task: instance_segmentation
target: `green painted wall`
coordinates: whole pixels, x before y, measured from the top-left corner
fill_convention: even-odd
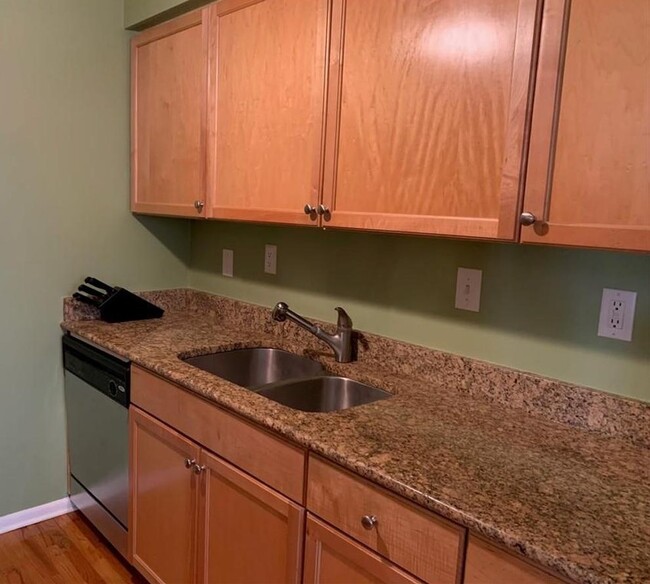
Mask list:
[[[192,225],[191,286],[270,307],[279,300],[287,301],[297,312],[332,322],[335,318],[334,307],[340,304],[349,310],[357,328],[419,344],[650,401],[650,256],[594,251],[332,231],[214,222]],[[602,287],[638,291],[634,339],[631,343],[596,337]],[[456,271],[459,266],[484,270],[480,314],[454,309]],[[278,244],[278,276],[263,274],[264,244]],[[221,277],[221,248],[235,250],[235,278]]]
[[[0,388],[0,516],[65,496],[65,437],[59,326],[63,296],[71,293],[85,275],[92,274],[135,289],[186,286],[189,245],[189,224],[183,220],[135,219],[129,212],[129,34],[123,30],[123,0],[0,0],[0,12]]]

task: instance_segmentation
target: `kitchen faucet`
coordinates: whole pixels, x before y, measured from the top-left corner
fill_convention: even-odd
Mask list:
[[[346,363],[352,361],[352,320],[343,308],[337,307],[334,309],[338,312],[337,329],[335,335],[330,335],[318,326],[305,319],[290,309],[286,303],[282,302],[278,302],[272,311],[272,317],[275,321],[284,322],[287,318],[314,335],[332,348],[337,362]]]

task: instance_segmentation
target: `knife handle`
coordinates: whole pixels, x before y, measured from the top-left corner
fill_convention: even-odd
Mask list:
[[[105,293],[103,290],[99,290],[83,284],[79,286],[78,291],[87,294],[92,297],[102,301],[105,297]]]
[[[78,292],[73,293],[73,298],[79,301],[90,305],[95,307],[99,307],[100,302],[99,301]]]
[[[92,285],[105,291],[109,295],[115,293],[115,288],[114,288],[95,278],[91,277],[86,277],[84,281],[88,284]]]

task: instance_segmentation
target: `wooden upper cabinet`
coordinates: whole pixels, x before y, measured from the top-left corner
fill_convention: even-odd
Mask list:
[[[131,512],[129,533],[132,562],[150,581],[164,584],[189,583],[195,582],[197,520],[199,496],[199,476],[192,472],[190,461],[198,461],[200,450],[195,444],[137,408],[130,407],[130,475],[131,489],[130,506]]]
[[[202,485],[202,522],[200,539],[199,582],[205,584],[229,583],[299,584],[301,577],[303,539],[304,509],[232,466],[207,452],[200,454],[205,476]]]
[[[205,134],[207,59],[207,9],[193,12],[148,30],[133,38],[131,47],[132,87],[132,118],[131,211],[151,214],[197,217],[204,215],[202,206],[206,200],[206,143]]]
[[[209,135],[208,167],[210,196],[210,216],[216,218],[306,224],[316,224],[316,214],[304,214],[305,204],[317,206],[320,195],[324,98],[328,20],[328,0],[222,0],[210,7],[210,66],[208,131]]]
[[[600,0],[547,0],[545,5],[531,138],[530,157],[524,211],[532,213],[537,220],[534,226],[522,227],[521,240],[528,242],[650,251],[650,85],[648,81],[650,66],[650,13],[647,0],[619,0],[615,2]]]
[[[325,225],[365,229],[492,238],[511,240],[515,238],[537,6],[536,0],[334,0],[333,4],[324,185],[324,203],[332,213],[325,216]]]

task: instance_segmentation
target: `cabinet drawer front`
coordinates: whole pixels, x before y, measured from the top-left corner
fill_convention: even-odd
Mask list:
[[[450,584],[459,581],[460,573],[459,565],[464,545],[465,530],[443,519],[403,501],[374,485],[315,457],[310,455],[308,480],[307,509],[314,513],[405,569],[426,581],[438,584]],[[377,522],[368,529],[362,523],[362,518],[374,517]]]
[[[132,366],[132,403],[143,409],[278,491],[293,500],[302,503],[305,459],[305,451],[249,423],[192,393],[161,378],[144,369]]]

